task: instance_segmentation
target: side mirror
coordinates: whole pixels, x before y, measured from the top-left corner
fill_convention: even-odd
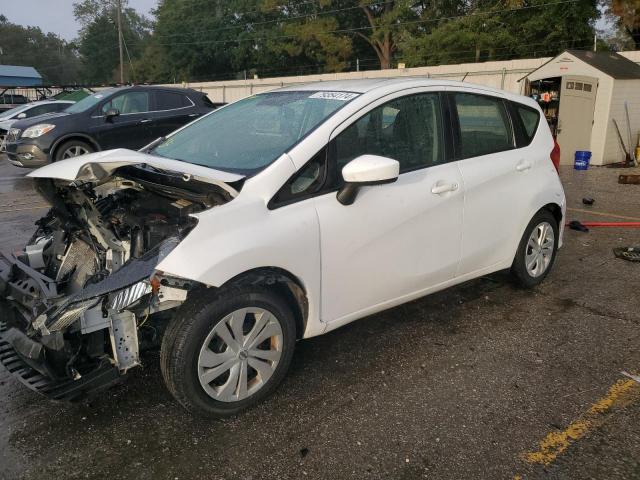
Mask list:
[[[337,200],[344,205],[350,205],[354,203],[357,194],[360,187],[365,186],[378,185],[395,182],[398,178],[400,165],[398,161],[385,157],[373,155],[365,154],[354,159],[344,166],[342,170],[343,178],[345,182],[343,186],[337,193]]]
[[[105,113],[105,119],[107,120],[111,120],[111,119],[120,115],[120,111],[118,109],[112,108]]]
[[[19,113],[16,117],[18,119],[22,119],[27,118],[27,117],[26,113],[22,112],[23,113]]]

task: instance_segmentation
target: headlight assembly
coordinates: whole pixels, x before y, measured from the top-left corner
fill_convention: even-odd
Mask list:
[[[22,138],[37,138],[49,132],[55,128],[55,125],[51,124],[37,124],[39,125],[32,126],[26,129],[22,134]]]
[[[127,307],[138,301],[138,300],[152,291],[152,285],[147,281],[141,281],[129,287],[119,291],[112,299],[110,303],[110,308],[116,311],[122,311]]]

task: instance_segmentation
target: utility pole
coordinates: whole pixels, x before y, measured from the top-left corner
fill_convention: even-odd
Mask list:
[[[594,38],[593,51],[596,52],[597,50],[597,33],[594,34]]]
[[[120,72],[120,83],[124,85],[124,77],[123,56],[123,41],[122,30],[121,11],[122,9],[121,0],[117,0],[117,18],[118,36],[119,50]]]

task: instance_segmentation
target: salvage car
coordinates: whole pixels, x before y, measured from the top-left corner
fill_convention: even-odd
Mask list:
[[[566,197],[551,157],[558,151],[540,108],[530,99],[483,87],[444,81],[406,78],[327,82],[292,87],[251,96],[219,109],[137,152],[123,149],[95,153],[52,164],[30,173],[40,194],[53,206],[21,253],[4,255],[0,290],[4,298],[0,360],[28,386],[55,399],[74,398],[113,383],[142,362],[141,351],[160,346],[161,371],[168,388],[180,404],[195,413],[212,416],[232,415],[264,399],[279,385],[290,365],[296,341],[322,334],[369,315],[498,270],[509,269],[523,287],[536,287],[549,273],[562,239]]]
[[[165,135],[209,112],[218,106],[212,103],[205,94],[191,89],[143,86],[135,86],[105,89],[84,98],[62,112],[44,119],[26,119],[14,123],[8,131],[5,141],[6,154],[13,165],[20,167],[34,168],[56,161],[98,151],[121,147],[137,150],[157,138]]]
[[[64,110],[74,103],[73,101],[55,100],[41,100],[22,105],[0,113],[0,152],[3,148],[2,144],[8,131],[15,122],[19,120],[31,118],[49,113],[56,113]]]

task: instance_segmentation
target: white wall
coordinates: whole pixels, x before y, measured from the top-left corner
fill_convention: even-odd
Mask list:
[[[627,122],[624,103],[628,102],[629,115],[632,135],[631,142],[631,150],[634,151],[638,140],[638,134],[640,130],[640,80],[615,80],[608,119],[603,140],[603,163],[610,163],[622,161],[626,158],[619,140],[612,120],[615,118],[620,129],[620,132],[627,148],[629,147]]]
[[[531,59],[450,65],[401,69],[378,70],[357,72],[347,72],[332,74],[325,74],[231,81],[186,83],[182,85],[206,92],[211,100],[217,102],[232,102],[253,94],[291,85],[322,81],[368,78],[383,78],[403,76],[420,76],[469,82],[501,89],[520,94],[524,88],[524,82],[519,82],[520,79],[550,59],[548,58]]]
[[[422,76],[462,81],[499,88],[515,93],[524,93],[524,83],[519,80],[551,59],[551,57],[527,59],[478,63],[471,63],[401,69],[378,70],[358,72],[346,72],[334,74],[324,74],[257,79],[239,80],[212,82],[195,82],[175,85],[182,85],[206,92],[213,102],[230,102],[238,100],[252,94],[270,90],[284,86],[321,81],[366,78],[372,78],[406,76]],[[640,64],[640,50],[629,52],[620,52],[620,54]]]

